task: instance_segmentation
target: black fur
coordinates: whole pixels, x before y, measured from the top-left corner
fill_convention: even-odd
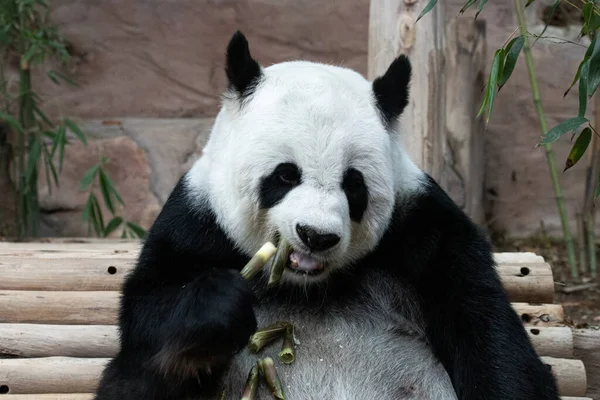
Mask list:
[[[412,67],[408,58],[404,55],[400,55],[393,61],[384,74],[373,81],[372,86],[377,106],[381,114],[385,125],[388,127],[392,126],[398,116],[402,114],[409,101],[409,85],[412,75]]]
[[[217,225],[213,214],[207,209],[193,209],[185,197],[183,184],[180,180],[148,234],[135,269],[127,278],[123,286],[119,322],[121,333],[121,349],[103,373],[96,399],[137,399],[175,400],[201,393],[211,393],[216,390],[215,380],[227,365],[231,355],[246,345],[249,337],[256,329],[256,320],[252,306],[255,299],[248,285],[238,272],[248,260],[236,251],[232,243]]]
[[[383,265],[399,279],[409,283],[419,295],[427,327],[426,331],[431,346],[449,374],[459,399],[512,400],[559,400],[555,379],[534,351],[521,321],[512,307],[495,269],[491,246],[482,232],[455,204],[429,175],[427,193],[412,200],[408,210],[400,208],[395,215],[390,228],[369,262]],[[384,261],[384,257],[389,257],[396,262]]]
[[[277,166],[269,175],[262,177],[259,190],[260,207],[266,209],[271,208],[280,202],[288,192],[301,183],[301,172],[295,164],[291,163],[282,163]]]
[[[559,400],[556,384],[549,370],[536,355],[520,320],[511,306],[495,270],[490,245],[480,231],[433,180],[429,179],[427,193],[398,208],[389,229],[375,251],[356,265],[352,272],[332,278],[325,295],[315,286],[294,298],[292,289],[282,288],[275,293],[261,293],[260,301],[279,301],[283,295],[289,304],[326,313],[329,302],[342,302],[350,296],[356,296],[362,276],[378,268],[385,269],[391,277],[400,280],[418,294],[421,311],[425,317],[427,338],[435,353],[449,373],[460,400]],[[237,273],[248,259],[236,252],[208,209],[192,210],[184,200],[184,187],[179,183],[150,231],[137,266],[124,285],[120,323],[122,331],[120,352],[103,373],[96,400],[158,399],[173,400],[215,391],[230,356],[245,343],[256,327],[250,305],[255,300]],[[186,379],[161,374],[153,360],[165,351],[173,362],[197,363],[199,373]],[[212,366],[212,374],[207,374],[201,368],[207,363]],[[208,361],[208,353],[218,357]]]
[[[364,178],[361,172],[353,168],[350,168],[345,172],[342,184],[342,187],[346,195],[348,201],[350,212],[350,218],[357,223],[361,221],[368,204],[368,190],[364,182]]]
[[[226,65],[225,69],[228,82],[229,90],[236,93],[239,98],[248,98],[253,92],[263,75],[259,64],[251,55],[248,42],[245,36],[238,30],[232,37],[228,45],[226,53]]]

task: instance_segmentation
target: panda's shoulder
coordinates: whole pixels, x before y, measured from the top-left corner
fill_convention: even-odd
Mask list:
[[[387,229],[378,248],[380,255],[403,259],[405,263],[420,269],[429,267],[433,260],[447,260],[454,259],[461,260],[459,268],[470,269],[474,263],[481,266],[480,270],[492,269],[493,265],[491,245],[483,230],[465,213],[447,193],[431,176],[425,174],[420,188],[409,196],[398,201]]]
[[[190,186],[187,176],[183,176],[176,184],[144,240],[140,262],[148,264],[159,262],[167,262],[172,263],[185,260],[187,264],[206,263],[219,263],[225,259],[240,260],[244,258],[236,248],[235,244],[220,225],[217,220],[216,214],[210,203],[205,190],[201,187]]]

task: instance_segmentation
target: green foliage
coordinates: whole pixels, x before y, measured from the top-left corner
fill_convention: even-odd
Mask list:
[[[17,103],[17,112],[13,116],[8,111],[0,113],[0,120],[16,133],[17,143],[13,143],[13,151],[16,155],[16,169],[17,215],[18,237],[38,236],[39,208],[37,197],[37,186],[40,163],[45,167],[47,185],[50,191],[54,184],[59,187],[59,176],[63,167],[66,146],[70,143],[69,132],[80,142],[87,146],[86,135],[72,119],[63,118],[54,124],[40,107],[41,99],[34,90],[31,81],[31,72],[33,68],[44,64],[50,56],[63,63],[68,62],[70,57],[65,41],[56,28],[48,23],[49,3],[44,0],[0,0],[0,49],[3,55],[1,66],[7,65],[10,54],[17,54],[19,58],[19,92],[15,95],[9,93],[4,69],[0,69],[0,86],[5,104]],[[112,180],[104,168],[108,159],[103,159],[84,174],[81,183],[81,190],[89,189],[89,196],[82,215],[99,237],[105,237],[122,225],[122,237],[142,237],[146,234],[143,229],[117,215],[117,203],[123,206],[123,201]],[[100,204],[93,189],[95,180],[98,185],[105,205],[112,215],[111,219],[105,226]],[[47,73],[48,78],[55,84],[60,84],[61,80],[71,84],[76,84],[63,73],[52,70]]]
[[[600,26],[600,2],[592,0],[583,0],[580,10],[584,21],[580,35],[589,37],[590,43],[584,56],[569,87],[564,92],[565,97],[578,82],[579,98],[579,104],[576,116],[568,118],[547,130],[542,137],[539,144],[543,145],[552,143],[559,139],[565,134],[572,133],[587,123],[573,145],[565,164],[565,171],[577,163],[588,148],[592,134],[598,134],[585,115],[587,111],[589,100],[595,93],[600,83],[600,42],[597,38],[597,33]],[[497,92],[508,82],[523,48],[525,36],[521,35],[511,39],[507,45],[495,52],[486,87],[485,95],[478,116],[482,114],[487,107],[486,123],[488,123]],[[542,37],[548,26],[550,20],[563,0],[555,0],[550,15],[542,33],[535,38]],[[461,14],[476,4],[476,0],[467,0],[460,10]],[[477,6],[476,18],[488,1],[480,0]],[[434,7],[436,2],[431,1],[422,12],[423,16]],[[525,7],[529,6],[537,0],[527,0]],[[600,186],[595,189],[596,198],[600,192]],[[567,2],[573,7],[578,7],[575,3]]]
[[[506,83],[510,77],[514,69],[520,52],[523,47],[524,41],[524,37],[520,36],[513,39],[504,47],[496,51],[492,64],[487,85],[486,86],[486,91],[483,102],[479,111],[478,116],[482,114],[487,104],[488,110],[486,120],[486,124],[488,123],[492,110],[495,97],[497,93]]]
[[[590,127],[586,127],[579,135],[572,148],[568,156],[565,166],[564,171],[570,168],[576,164],[585,152],[591,141],[592,135],[592,131]]]

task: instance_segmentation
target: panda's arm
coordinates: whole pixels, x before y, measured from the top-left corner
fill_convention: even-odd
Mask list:
[[[204,207],[190,208],[190,203],[185,197],[185,190],[181,182],[171,195],[149,232],[140,255],[137,266],[124,283],[120,317],[122,336],[122,352],[130,357],[133,365],[141,365],[164,379],[166,386],[173,386],[177,382],[195,376],[200,371],[211,372],[204,377],[203,385],[218,380],[218,367],[224,365],[234,353],[246,344],[250,335],[256,328],[256,322],[252,307],[254,298],[250,289],[239,273],[246,259],[235,251],[208,208]]]
[[[534,351],[522,323],[513,309],[496,272],[491,247],[485,237],[433,181],[428,193],[416,201],[413,211],[398,226],[396,244],[403,243],[402,268],[403,279],[408,279],[414,286],[421,300],[421,311],[425,320],[427,337],[436,355],[448,372],[460,400],[499,400],[503,399],[522,400],[555,400],[559,398],[553,376]]]

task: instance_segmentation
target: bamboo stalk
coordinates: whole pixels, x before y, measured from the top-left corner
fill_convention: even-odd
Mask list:
[[[282,362],[286,364],[291,364],[295,360],[294,345],[294,325],[290,324],[285,328],[284,338],[281,351],[280,350],[279,356]]]
[[[250,337],[249,342],[247,346],[252,353],[256,353],[263,349],[264,347],[278,339],[283,337],[286,327],[290,324],[277,321],[277,322],[266,327],[258,330]]]
[[[577,213],[576,216],[577,230],[579,253],[579,269],[582,274],[586,273],[587,269],[587,259],[588,255],[586,245],[587,237],[586,232],[585,217],[583,213]]]
[[[578,273],[574,246],[565,205],[564,196],[561,188],[553,152],[550,144],[544,144],[545,152],[553,186],[555,193],[555,197],[561,221],[571,274],[573,278],[578,278]],[[534,104],[541,126],[543,136],[548,130],[545,115],[541,101],[538,84],[533,63],[533,59],[527,33],[527,28],[523,10],[520,0],[514,0],[514,3],[521,35],[524,37],[524,42],[523,51],[529,75]]]
[[[587,246],[589,255],[589,269],[592,277],[596,277],[597,271],[596,249],[595,240],[595,225],[594,227],[595,219],[595,214],[592,208],[587,217],[587,238],[588,242]]]
[[[271,242],[267,242],[254,255],[242,270],[241,274],[243,278],[248,280],[253,278],[265,265],[268,261],[275,253],[277,249]]]
[[[285,396],[283,390],[282,385],[280,380],[272,358],[266,356],[264,359],[257,361],[257,365],[259,370],[261,374],[264,378],[272,394],[276,399],[281,400],[285,400]]]
[[[268,288],[273,288],[279,284],[291,249],[290,243],[281,236],[271,267],[270,275],[268,282]]]
[[[595,133],[592,137],[591,149],[592,147],[592,155],[590,161],[590,177],[586,186],[586,197],[584,200],[584,210],[587,211],[586,218],[587,218],[589,262],[589,270],[593,278],[597,276],[596,245],[595,240],[595,217],[596,211],[594,202],[595,190],[599,178],[600,170],[600,141]],[[600,96],[594,95],[595,111],[595,124],[599,127],[600,121]]]
[[[248,375],[247,379],[246,384],[243,391],[241,400],[254,400],[257,390],[258,386],[260,382],[259,380],[260,376],[257,364],[255,364],[251,369]]]

